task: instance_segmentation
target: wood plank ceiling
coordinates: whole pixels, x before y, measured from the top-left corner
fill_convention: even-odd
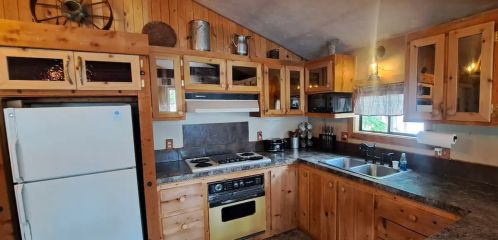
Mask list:
[[[463,0],[337,0],[314,0],[310,1],[296,0],[278,0],[266,1],[244,0],[195,0],[195,1],[240,24],[255,32],[265,36],[271,40],[307,59],[312,59],[325,55],[326,51],[325,42],[336,37],[340,40],[339,50],[344,51],[364,46],[379,40],[402,35],[442,23],[472,15],[492,9],[498,8],[498,0],[479,0],[475,1]]]

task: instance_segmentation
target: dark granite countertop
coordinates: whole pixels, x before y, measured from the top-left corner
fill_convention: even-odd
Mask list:
[[[410,171],[402,174],[395,175],[379,180],[356,174],[345,170],[329,167],[318,162],[318,161],[340,156],[336,154],[313,150],[291,150],[281,153],[261,153],[271,158],[272,162],[270,163],[216,170],[203,173],[191,173],[188,167],[181,161],[156,164],[157,184],[168,183],[224,174],[240,171],[286,165],[298,162],[372,187],[446,211],[461,217],[461,219],[430,238],[432,240],[465,239],[473,240],[482,239],[498,240],[498,187],[454,178],[437,176]]]

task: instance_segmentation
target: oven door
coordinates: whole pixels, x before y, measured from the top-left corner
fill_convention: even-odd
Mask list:
[[[210,239],[213,240],[231,240],[238,239],[253,235],[256,235],[265,231],[266,229],[266,200],[265,196],[260,196],[258,197],[244,200],[210,208],[209,211],[209,217]]]

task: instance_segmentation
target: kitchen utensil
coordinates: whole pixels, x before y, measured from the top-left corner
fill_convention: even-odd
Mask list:
[[[294,138],[290,138],[290,147],[291,149],[295,149],[299,148],[299,138],[297,137],[292,137]]]
[[[313,145],[313,141],[310,139],[308,139],[306,143],[308,147],[314,146]]]
[[[312,131],[307,131],[307,137],[308,139],[312,139],[313,136]]]
[[[306,140],[305,139],[301,139],[300,142],[301,147],[304,148],[306,147]]]
[[[278,59],[279,59],[279,49],[272,49],[274,50],[270,50],[267,54],[267,58]]]
[[[210,51],[210,23],[206,21],[200,20],[193,20],[189,22],[190,26],[190,34],[187,38],[191,40],[191,45],[193,50],[208,51]]]
[[[235,48],[234,49],[234,53],[238,55],[244,55],[244,56],[248,55],[248,43],[247,41],[252,37],[248,36],[245,36],[234,34],[233,33],[232,42]]]
[[[303,122],[304,123],[300,123],[298,126],[299,130],[301,131],[305,131],[305,123]]]
[[[175,31],[167,24],[163,22],[157,21],[147,23],[142,30],[142,34],[147,34],[149,37],[149,45],[169,47],[173,47],[176,45],[177,39]]]
[[[306,126],[307,130],[311,130],[310,131],[313,129],[313,125],[311,123],[307,123]]]
[[[307,132],[305,131],[300,131],[300,138],[306,138],[307,136]]]

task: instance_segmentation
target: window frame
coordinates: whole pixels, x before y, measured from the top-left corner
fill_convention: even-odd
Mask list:
[[[400,136],[415,137],[418,135],[416,134],[402,133],[396,132],[392,132],[391,130],[391,126],[392,118],[395,116],[384,116],[388,118],[387,128],[387,132],[374,131],[364,130],[361,128],[363,127],[362,122],[364,116],[363,115],[359,115],[359,127],[358,125],[359,132],[362,132],[380,134],[395,135]]]

